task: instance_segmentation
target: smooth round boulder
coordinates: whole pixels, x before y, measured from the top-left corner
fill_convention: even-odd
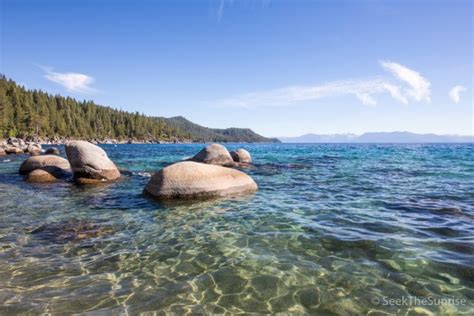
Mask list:
[[[36,169],[25,176],[25,181],[33,183],[42,183],[53,182],[57,180],[55,176],[48,172],[44,170],[40,169]]]
[[[45,153],[45,154],[52,155],[60,155],[60,153],[59,149],[58,149],[55,147],[50,147],[52,148],[48,148]]]
[[[19,169],[19,173],[22,175],[25,175],[39,169],[45,171],[55,177],[58,178],[66,177],[72,173],[69,162],[64,158],[53,155],[44,155],[42,156],[34,156],[29,158],[22,163]]]
[[[219,144],[214,143],[209,145],[204,148],[194,156],[188,160],[192,161],[204,163],[209,164],[225,166],[234,166],[234,162],[228,150],[223,146]]]
[[[237,149],[239,150],[232,151],[230,152],[231,156],[232,157],[234,162],[241,163],[249,164],[252,163],[252,159],[250,154],[247,150],[243,149]]]
[[[181,199],[185,200],[200,199],[204,199],[255,192],[258,188],[254,180],[246,174],[237,170],[220,166],[187,161],[173,164],[162,169],[154,174],[146,186],[144,192],[159,200],[170,200]]]
[[[71,166],[76,182],[83,184],[88,184],[114,180],[120,178],[120,172],[116,166],[108,157],[105,151],[101,148],[95,145],[85,141],[70,141],[65,144],[66,154]]]

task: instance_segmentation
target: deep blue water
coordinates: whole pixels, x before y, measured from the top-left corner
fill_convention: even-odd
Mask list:
[[[188,313],[274,313],[279,312],[348,315],[387,313],[412,315],[427,313],[451,315],[474,313],[474,144],[401,145],[347,144],[230,144],[228,149],[245,148],[253,155],[254,166],[243,171],[249,173],[260,186],[255,195],[189,204],[163,205],[142,196],[142,191],[152,172],[196,153],[204,145],[103,145],[111,159],[121,168],[128,170],[119,182],[95,186],[78,186],[71,182],[47,184],[28,184],[18,174],[18,167],[27,156],[0,157],[0,314],[24,313],[73,313],[91,311],[109,314],[149,312]],[[388,304],[388,299],[404,298],[459,299],[445,304]]]

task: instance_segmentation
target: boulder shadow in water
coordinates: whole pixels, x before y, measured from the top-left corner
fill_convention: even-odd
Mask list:
[[[197,207],[200,203],[203,207],[207,207],[226,201],[237,201],[242,202],[247,201],[253,198],[258,192],[250,192],[225,196],[220,197],[212,196],[207,197],[201,196],[194,198],[170,199],[160,199],[148,193],[144,190],[142,194],[145,198],[156,203],[165,208],[186,207],[190,206]]]

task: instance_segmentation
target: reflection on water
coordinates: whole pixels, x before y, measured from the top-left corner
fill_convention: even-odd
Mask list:
[[[348,315],[361,314],[470,314],[474,313],[473,261],[474,245],[474,145],[250,145],[246,144],[257,164],[245,170],[254,177],[261,189],[255,195],[233,199],[162,205],[143,197],[142,190],[153,171],[196,152],[201,145],[138,145],[104,146],[111,157],[122,168],[129,170],[119,182],[98,186],[79,187],[69,182],[42,185],[25,183],[16,173],[23,157],[0,158],[0,309],[0,314],[25,313],[67,313],[97,311],[114,314],[160,311],[178,314],[241,313],[272,313],[281,312]],[[453,297],[467,300],[464,305],[420,306],[383,305],[384,298],[400,298],[409,296],[439,298]],[[241,146],[229,145],[230,150]]]

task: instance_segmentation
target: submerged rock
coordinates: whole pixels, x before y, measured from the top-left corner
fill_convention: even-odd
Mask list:
[[[154,174],[145,188],[144,192],[158,199],[164,200],[175,199],[201,199],[226,196],[245,193],[253,192],[258,189],[257,185],[253,179],[243,172],[225,167],[187,161],[174,164],[164,168]]]
[[[52,148],[48,148],[45,153],[45,154],[52,155],[58,155],[59,157],[60,153],[59,149],[55,148],[57,147],[50,147]]]
[[[52,155],[45,155],[41,156],[37,156],[31,157],[24,161],[21,165],[18,172],[22,175],[26,175],[38,169],[43,171],[49,174],[55,178],[61,178],[69,176],[72,173],[69,162],[64,158]],[[47,176],[43,173],[37,173],[29,178],[32,179],[46,178]]]
[[[231,158],[232,156],[234,162],[241,163],[245,163],[249,164],[252,163],[252,159],[250,154],[247,150],[243,149],[237,149],[239,150],[232,151],[230,152]]]
[[[216,165],[227,166],[231,167],[234,166],[234,161],[231,156],[227,149],[223,146],[219,144],[212,144],[207,146],[200,151],[196,155],[189,159],[189,161],[199,162],[203,163]]]
[[[43,239],[56,243],[64,243],[74,241],[80,241],[86,239],[107,235],[113,232],[112,227],[105,225],[101,225],[100,223],[87,220],[71,220],[67,221],[49,223],[41,226],[29,232]]]
[[[114,180],[119,178],[121,174],[116,166],[108,157],[105,151],[101,148],[95,145],[85,141],[69,141],[65,146],[67,156],[72,168],[76,182],[83,184],[95,183]]]

